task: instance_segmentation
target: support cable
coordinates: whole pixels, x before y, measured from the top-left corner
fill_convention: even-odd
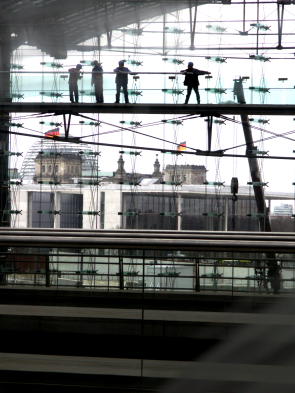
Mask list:
[[[236,154],[229,154],[223,153],[223,150],[219,151],[206,151],[189,147],[186,147],[195,151],[182,151],[181,153],[177,150],[152,147],[142,146],[136,146],[137,149],[141,150],[145,150],[159,152],[165,152],[165,153],[190,155],[220,157],[227,157],[248,158],[250,155]],[[59,141],[66,142],[89,145],[96,145],[109,147],[128,148],[132,149],[135,146],[131,145],[127,145],[108,143],[85,141],[78,140],[80,138],[70,138],[66,139],[61,137],[55,137],[54,139]],[[35,138],[42,139],[49,139],[48,137],[36,135],[30,135],[23,133],[10,131],[0,130],[0,134],[5,133],[13,134],[15,135]],[[271,156],[267,155],[259,158],[267,159],[288,160],[295,160],[295,157],[287,156]],[[174,142],[168,142],[173,143]]]

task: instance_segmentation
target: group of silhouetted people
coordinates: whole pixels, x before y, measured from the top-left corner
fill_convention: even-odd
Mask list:
[[[184,84],[187,88],[187,92],[184,104],[188,104],[188,103],[192,90],[194,90],[196,95],[197,103],[200,104],[199,83],[198,75],[212,74],[210,72],[197,69],[193,67],[193,63],[189,62],[186,70],[179,71],[185,75]],[[128,85],[128,74],[134,74],[128,68],[124,66],[125,60],[120,60],[118,66],[114,71],[116,74],[115,80],[116,86],[116,98],[115,103],[120,103],[120,94],[122,89],[124,95],[125,103],[129,104],[128,91],[127,87]],[[93,66],[91,80],[91,85],[94,86],[96,101],[98,103],[104,103],[103,92],[103,70],[101,64],[97,60],[93,61]],[[81,73],[82,65],[78,63],[75,68],[69,68],[69,85],[70,101],[73,103],[79,103],[78,80],[82,78],[82,71]]]

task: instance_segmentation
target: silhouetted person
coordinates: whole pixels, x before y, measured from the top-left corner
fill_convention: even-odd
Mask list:
[[[191,94],[192,88],[195,91],[198,104],[200,104],[200,96],[198,88],[199,86],[199,81],[198,76],[201,75],[211,74],[211,72],[201,70],[193,68],[193,64],[194,63],[190,62],[188,64],[188,68],[185,70],[180,71],[185,74],[184,85],[187,86],[187,93],[185,101],[185,104],[187,104],[189,100]]]
[[[96,60],[93,62],[94,68],[93,66],[92,72],[91,85],[94,85],[95,91],[96,102],[98,103],[102,103],[104,102],[103,95],[103,73],[102,75],[103,70],[100,63]]]
[[[120,97],[121,87],[123,90],[125,101],[125,103],[129,103],[127,85],[128,87],[128,73],[130,73],[130,70],[126,67],[124,67],[124,60],[120,60],[122,61],[119,61],[119,67],[115,68],[114,71],[116,74],[115,82],[116,84],[116,99],[115,103],[119,103],[120,101]]]
[[[268,279],[269,281],[274,294],[278,294],[280,291],[281,272],[281,268],[279,264],[277,262],[269,265],[268,270]]]
[[[79,102],[78,87],[78,80],[82,78],[81,71],[82,66],[81,64],[77,64],[75,68],[71,68],[67,71],[69,71],[69,88],[70,100],[73,104],[75,102],[77,103]]]
[[[255,261],[254,270],[255,268],[255,278],[256,278],[259,290],[263,289],[261,288],[263,287],[268,294],[269,292],[268,285],[268,281],[266,275],[265,267],[266,266],[262,265],[262,262],[258,260],[259,261]]]

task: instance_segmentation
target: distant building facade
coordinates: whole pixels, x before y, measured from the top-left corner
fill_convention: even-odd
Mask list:
[[[273,215],[278,216],[292,216],[293,212],[293,206],[289,204],[281,204],[274,207]]]
[[[233,201],[230,185],[217,188],[206,181],[206,167],[196,165],[168,165],[161,171],[159,160],[156,158],[149,174],[139,173],[129,173],[125,170],[123,155],[119,156],[117,169],[113,172],[99,172],[96,160],[97,153],[89,146],[82,151],[80,145],[59,143],[53,146],[53,141],[45,141],[45,144],[34,146],[29,153],[28,159],[24,161],[22,172],[23,183],[18,192],[18,198],[12,199],[12,210],[22,212],[13,218],[12,226],[19,228],[33,227],[58,228],[115,229],[202,230],[216,230],[259,231],[259,226],[255,198],[249,195],[249,186],[240,187],[237,200]],[[287,227],[294,226],[293,222]]]
[[[191,165],[166,165],[164,172],[164,182],[174,182],[184,184],[204,184],[206,181],[206,170],[205,166]]]
[[[51,153],[42,153],[44,154],[39,153],[35,160],[35,174],[32,180],[36,183],[45,182],[50,182],[65,184],[70,184],[74,182],[74,178],[81,178],[82,172],[82,160],[80,155],[65,152],[61,153],[56,153],[53,158]]]

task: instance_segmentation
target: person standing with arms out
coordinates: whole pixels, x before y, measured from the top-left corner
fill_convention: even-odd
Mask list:
[[[96,103],[102,103],[104,102],[103,95],[103,70],[100,63],[96,60],[93,62],[94,68],[93,66],[92,72],[91,85],[94,85],[95,91]]]
[[[69,71],[69,87],[70,101],[73,103],[78,103],[79,101],[78,88],[78,80],[82,78],[81,72],[82,66],[81,64],[77,64],[75,68],[71,68],[67,71]]]
[[[185,104],[188,104],[192,89],[195,91],[198,104],[200,104],[200,96],[198,88],[199,86],[199,81],[198,76],[201,75],[211,74],[211,72],[201,70],[193,68],[193,64],[194,63],[190,62],[188,64],[188,68],[185,70],[180,71],[185,74],[184,85],[187,86],[187,93],[185,101]]]
[[[128,84],[128,73],[132,73],[131,72],[128,68],[123,66],[125,62],[126,61],[123,60],[119,61],[119,67],[115,68],[114,71],[116,74],[115,82],[116,84],[116,99],[115,103],[119,103],[120,101],[120,97],[121,87],[123,90],[125,101],[125,103],[129,103],[127,86]]]

